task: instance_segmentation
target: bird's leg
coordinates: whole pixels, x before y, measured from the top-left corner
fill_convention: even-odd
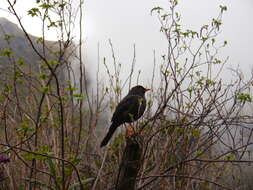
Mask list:
[[[135,132],[134,126],[131,125],[131,124],[129,124],[130,127],[128,127],[128,125],[126,126],[126,136],[132,136]],[[130,129],[129,129],[130,128]]]
[[[136,133],[136,129],[135,129],[134,125],[131,125],[130,123],[130,128],[132,129],[133,133]]]

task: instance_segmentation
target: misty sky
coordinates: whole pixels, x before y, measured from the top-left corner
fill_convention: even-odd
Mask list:
[[[112,0],[101,1],[97,0],[85,0],[85,38],[87,62],[92,73],[94,73],[97,62],[97,47],[99,42],[100,50],[100,58],[107,57],[107,64],[111,64],[111,54],[108,39],[111,39],[113,44],[117,61],[123,64],[124,74],[130,71],[129,67],[133,58],[133,45],[136,44],[136,69],[142,69],[145,76],[148,73],[153,63],[153,50],[156,50],[157,60],[158,64],[161,55],[166,51],[166,42],[163,36],[159,31],[159,24],[155,16],[150,16],[150,10],[155,6],[167,6],[166,0],[130,0],[126,1]],[[197,29],[204,24],[210,23],[211,19],[217,16],[219,12],[219,4],[227,5],[228,9],[223,18],[224,25],[219,39],[227,40],[229,45],[221,52],[222,55],[230,57],[228,65],[240,65],[245,72],[252,68],[252,62],[251,57],[253,54],[253,49],[250,44],[253,44],[253,24],[252,20],[253,16],[253,0],[179,0],[179,11],[182,16],[182,23],[186,28]],[[31,25],[32,19],[25,15],[27,6],[34,6],[34,4],[27,3],[23,4],[24,0],[17,0],[17,6],[19,11],[22,15],[26,28],[31,34],[40,35],[40,28],[36,22]],[[3,11],[0,11],[0,16],[6,16],[13,21],[16,21]],[[48,39],[52,40],[55,39],[55,34],[51,32]],[[4,8],[5,4],[1,2],[1,8]]]
[[[87,23],[88,29],[87,42],[88,46],[87,55],[91,63],[97,60],[96,43],[100,43],[100,53],[101,57],[110,55],[110,49],[108,43],[109,38],[112,40],[118,61],[127,67],[130,65],[133,57],[133,44],[136,44],[137,62],[137,68],[144,70],[143,74],[147,74],[153,63],[153,49],[156,49],[157,59],[158,63],[159,57],[166,49],[166,42],[159,30],[159,25],[156,17],[150,15],[150,10],[156,5],[167,7],[166,1],[144,0],[136,0],[122,1],[115,0],[99,1],[93,0],[87,2]],[[179,10],[182,16],[182,23],[186,28],[190,28],[197,31],[203,24],[209,24],[212,18],[216,17],[219,12],[219,4],[226,5],[228,9],[223,18],[223,27],[222,32],[219,38],[224,40],[228,40],[229,45],[221,52],[222,55],[231,57],[227,66],[234,65],[232,66],[240,65],[244,71],[248,71],[252,66],[251,54],[253,56],[253,48],[250,47],[253,42],[253,22],[250,21],[253,17],[253,2],[250,0],[245,0],[241,1],[237,0],[222,1],[214,0],[182,0],[178,2],[180,3]]]

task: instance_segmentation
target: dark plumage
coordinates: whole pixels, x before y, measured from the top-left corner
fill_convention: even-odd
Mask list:
[[[113,134],[117,128],[119,126],[124,123],[129,123],[138,120],[143,114],[145,110],[146,106],[145,92],[149,90],[150,90],[139,85],[134,87],[129,91],[129,92],[121,101],[117,106],[111,120],[112,123],[107,134],[103,140],[102,141],[100,147],[107,145]]]

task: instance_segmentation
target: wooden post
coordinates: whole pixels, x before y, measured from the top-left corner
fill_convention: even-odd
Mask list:
[[[136,185],[136,181],[137,175],[141,166],[142,153],[143,145],[143,137],[136,133],[137,134],[131,135],[133,136],[126,137],[126,145],[121,163],[118,174],[118,178],[116,184],[116,190],[134,190]]]

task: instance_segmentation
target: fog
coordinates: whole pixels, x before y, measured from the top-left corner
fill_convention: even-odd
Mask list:
[[[133,57],[133,44],[136,44],[136,70],[143,69],[142,79],[150,81],[150,77],[146,73],[150,73],[153,63],[153,50],[156,50],[157,61],[158,65],[161,56],[166,50],[166,41],[163,36],[159,31],[160,27],[156,16],[151,16],[150,11],[154,6],[168,7],[167,1],[149,1],[143,0],[133,1],[135,0],[123,1],[112,0],[102,1],[93,0],[86,3],[86,19],[87,33],[86,42],[87,46],[86,53],[91,70],[95,70],[95,66],[97,63],[97,47],[99,42],[100,50],[100,59],[106,56],[108,64],[112,63],[110,58],[111,54],[108,39],[112,40],[116,56],[118,62],[122,63],[124,72],[129,70]],[[210,23],[211,19],[217,17],[219,12],[219,5],[226,5],[228,8],[223,17],[223,24],[219,40],[228,40],[228,45],[219,53],[223,56],[229,56],[229,60],[225,68],[240,66],[244,73],[250,74],[250,70],[252,67],[251,55],[253,54],[253,48],[250,47],[253,42],[253,22],[251,22],[253,15],[252,9],[253,7],[253,2],[249,0],[239,1],[234,0],[230,1],[206,0],[180,0],[178,10],[182,16],[182,24],[185,28],[189,28],[197,31],[202,25]]]
[[[155,6],[168,7],[167,0],[131,0],[127,1],[109,0],[104,1],[94,0],[87,0],[85,3],[84,19],[85,17],[84,32],[85,54],[86,56],[85,61],[88,65],[90,76],[94,78],[98,61],[98,47],[99,45],[100,64],[105,56],[109,68],[112,63],[110,46],[107,40],[111,39],[115,53],[117,62],[122,64],[122,77],[125,78],[130,71],[130,66],[133,59],[133,46],[136,45],[136,69],[135,76],[140,68],[142,71],[141,80],[150,82],[150,75],[146,75],[151,71],[153,63],[153,51],[156,51],[157,64],[159,64],[161,55],[165,53],[166,49],[166,41],[163,36],[159,31],[160,27],[156,16],[150,14],[150,10]],[[246,75],[250,74],[252,66],[251,56],[253,52],[251,45],[253,42],[253,22],[251,21],[253,17],[253,4],[252,0],[245,0],[241,1],[235,0],[180,0],[178,10],[182,17],[182,24],[184,28],[198,30],[202,25],[210,23],[211,19],[216,17],[219,12],[219,4],[226,5],[228,9],[223,18],[223,24],[219,40],[228,40],[228,46],[219,53],[223,56],[229,56],[229,60],[225,69],[229,67],[240,65],[240,67]],[[36,19],[26,16],[28,8],[35,6],[34,0],[26,4],[21,3],[24,1],[17,1],[16,7],[28,32],[37,36],[41,34],[41,28]],[[7,8],[7,4],[4,0],[1,4],[0,16],[6,17],[12,21],[17,23],[14,17],[2,10]],[[56,40],[56,33],[52,31],[47,32],[47,39],[52,40]]]

